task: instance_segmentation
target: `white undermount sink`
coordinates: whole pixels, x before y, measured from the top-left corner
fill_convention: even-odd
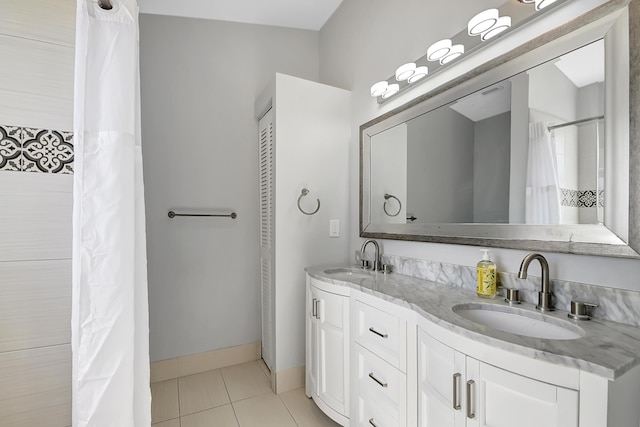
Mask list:
[[[356,278],[368,278],[372,277],[375,273],[356,267],[348,267],[344,268],[338,268],[328,269],[324,270],[324,273],[331,277],[345,277]]]
[[[494,304],[459,304],[452,307],[453,312],[462,317],[493,329],[528,337],[557,340],[568,340],[580,338],[584,335],[584,331],[578,326],[570,322],[536,312],[510,306],[505,306]]]

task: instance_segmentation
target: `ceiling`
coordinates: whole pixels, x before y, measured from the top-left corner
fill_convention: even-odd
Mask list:
[[[465,116],[474,122],[477,122],[507,112],[511,110],[511,80],[504,80],[494,85],[474,93],[463,98],[454,103],[450,107],[459,113]]]
[[[580,88],[598,82],[603,82],[605,78],[605,52],[604,39],[598,41],[569,53],[562,56],[555,64],[574,84],[576,87]]]
[[[207,19],[305,29],[319,31],[342,2],[342,0],[195,0],[138,0],[140,13],[166,15]]]

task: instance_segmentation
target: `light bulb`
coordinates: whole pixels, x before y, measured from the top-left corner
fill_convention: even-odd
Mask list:
[[[464,52],[464,45],[460,44],[459,44],[452,46],[450,53],[446,56],[441,59],[440,62],[441,65],[444,65],[448,63],[461,56]]]
[[[432,44],[427,50],[427,59],[430,61],[435,61],[439,60],[445,56],[450,52],[452,45],[452,41],[449,39],[444,39],[439,41]]]
[[[507,16],[499,17],[495,25],[487,31],[483,33],[481,37],[483,41],[488,40],[496,36],[507,29],[511,27],[511,17]]]
[[[415,82],[425,77],[428,73],[428,67],[424,66],[421,66],[416,68],[415,73],[407,80],[410,84]]]
[[[402,81],[406,80],[411,77],[414,73],[416,68],[416,64],[414,63],[407,63],[397,68],[395,76],[397,81]]]
[[[539,10],[544,8],[550,5],[556,1],[558,0],[535,0],[535,6],[536,10]]]
[[[371,86],[371,92],[370,92],[372,97],[377,97],[383,94],[387,90],[388,86],[389,86],[387,81],[380,81]]]
[[[479,13],[470,19],[468,23],[468,34],[472,36],[476,36],[480,35],[493,27],[497,22],[499,17],[499,13],[498,9],[489,9]]]
[[[394,95],[399,92],[399,85],[397,84],[390,84],[387,89],[382,95],[382,99],[386,99]]]

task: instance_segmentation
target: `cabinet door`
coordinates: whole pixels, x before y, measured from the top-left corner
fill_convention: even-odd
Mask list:
[[[418,382],[419,404],[418,424],[422,427],[448,427],[465,425],[465,416],[463,412],[465,392],[465,356],[458,352],[434,339],[419,329],[418,336]]]
[[[318,291],[314,286],[307,285],[306,312],[306,393],[310,397],[318,395],[318,375],[319,365],[318,360],[319,356],[318,345],[319,340],[318,335],[317,311]]]
[[[550,427],[578,427],[578,391],[567,389],[525,377],[467,358],[467,366],[468,376],[473,378],[475,382],[472,392],[472,400],[477,407],[472,409],[477,418],[477,425],[481,426],[502,427],[537,427],[541,426]]]
[[[317,380],[318,396],[329,406],[341,414],[346,414],[346,408],[348,407],[347,378],[348,347],[346,331],[348,318],[348,299],[343,296],[317,290],[318,353],[318,376]]]

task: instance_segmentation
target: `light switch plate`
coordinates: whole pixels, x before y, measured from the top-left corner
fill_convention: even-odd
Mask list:
[[[339,237],[340,231],[339,232],[340,226],[340,221],[338,220],[330,220],[329,235],[331,237]]]

